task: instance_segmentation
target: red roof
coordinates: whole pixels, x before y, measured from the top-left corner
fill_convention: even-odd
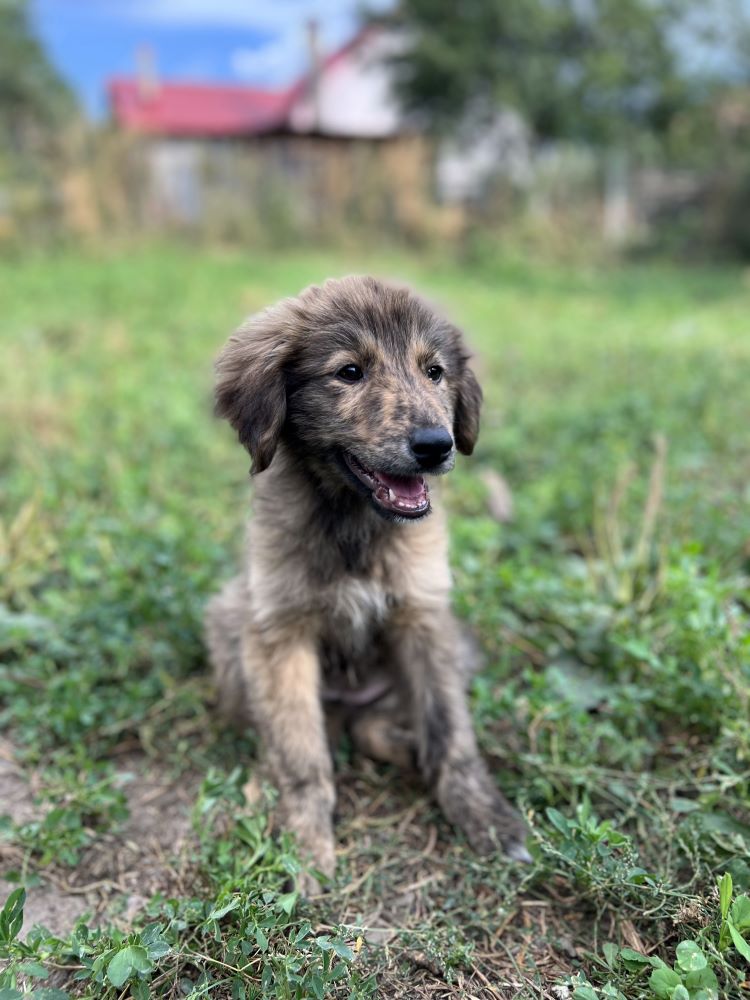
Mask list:
[[[179,136],[236,136],[258,134],[274,130],[284,124],[295,88],[279,91],[271,91],[235,86],[170,83],[156,84],[151,92],[146,90],[134,79],[115,79],[109,83],[108,88],[113,115],[119,125],[138,131]]]
[[[109,81],[108,90],[113,117],[120,126],[138,131],[173,136],[244,136],[268,132],[286,126],[293,102],[304,92],[309,80],[308,74],[283,91],[272,91],[240,86],[186,83],[152,83],[150,90],[134,79],[119,78]],[[323,59],[322,70],[327,71],[358,48],[374,29],[365,25],[344,45]]]

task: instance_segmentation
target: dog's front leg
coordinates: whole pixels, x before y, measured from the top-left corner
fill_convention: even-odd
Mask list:
[[[261,738],[267,768],[279,794],[278,811],[279,825],[295,834],[302,858],[326,876],[334,875],[335,861],[332,816],[335,798],[331,757],[328,748],[323,710],[319,693],[320,666],[314,640],[306,637],[292,638],[285,635],[273,641],[250,632],[245,636],[243,652],[251,715]],[[299,879],[299,887],[306,895],[315,892],[319,885],[313,876],[303,873]]]
[[[528,861],[530,857],[525,847],[526,827],[519,815],[500,793],[479,752],[465,693],[466,673],[459,661],[461,646],[458,626],[449,610],[441,612],[417,612],[398,629],[396,653],[400,668],[408,683],[417,750],[417,762],[425,778],[434,789],[438,802],[449,821],[464,832],[472,847],[480,853],[488,853],[499,847],[512,859]]]

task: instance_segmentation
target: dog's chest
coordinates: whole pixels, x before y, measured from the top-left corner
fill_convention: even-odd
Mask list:
[[[382,641],[393,599],[384,585],[370,579],[349,577],[324,590],[325,607],[320,645],[320,652],[323,675],[322,696],[324,701],[352,706],[367,704],[379,697],[390,688],[392,681],[383,669]]]
[[[325,631],[355,648],[367,642],[370,637],[381,628],[394,602],[394,598],[382,581],[363,577],[345,576],[321,590],[321,610],[326,626]]]

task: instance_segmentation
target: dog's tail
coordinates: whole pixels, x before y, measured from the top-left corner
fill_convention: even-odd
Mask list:
[[[247,603],[245,577],[237,576],[229,581],[208,603],[205,614],[205,635],[217,688],[219,707],[223,714],[235,724],[247,724],[249,720],[247,688],[242,665],[242,629]]]

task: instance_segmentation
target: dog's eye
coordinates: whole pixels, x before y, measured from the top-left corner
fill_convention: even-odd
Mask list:
[[[362,379],[364,374],[361,368],[355,364],[347,364],[340,369],[337,373],[337,377],[347,382],[352,383],[356,382]]]
[[[426,371],[427,377],[431,380],[436,383],[440,382],[443,376],[443,368],[438,365],[431,365]]]

